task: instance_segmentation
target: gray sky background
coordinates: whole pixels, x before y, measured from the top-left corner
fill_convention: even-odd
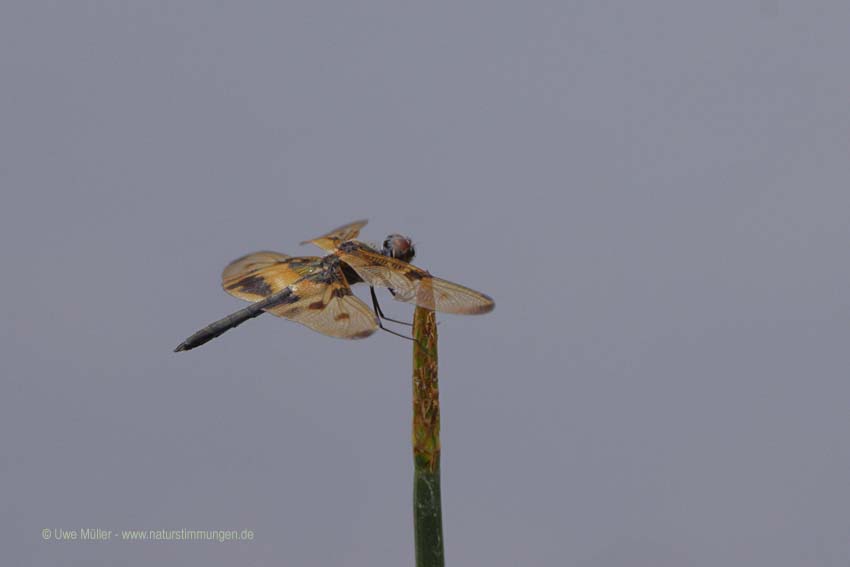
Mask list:
[[[494,296],[498,308],[487,317],[441,317],[444,515],[447,559],[454,565],[705,566],[846,566],[850,560],[849,348],[850,134],[850,4],[843,2],[740,1],[690,2],[641,2],[4,2],[0,8],[0,251],[4,274],[0,306],[0,470],[4,487],[0,531],[3,565],[412,565],[410,432],[410,345],[385,333],[357,343],[329,339],[291,322],[262,317],[190,353],[172,354],[173,346],[198,328],[244,305],[219,290],[219,271],[232,259],[259,248],[313,254],[296,243],[350,220],[368,216],[367,241],[400,231],[419,241],[418,265]],[[253,529],[252,543],[42,542],[42,528]],[[409,319],[410,306],[386,300],[387,312]]]

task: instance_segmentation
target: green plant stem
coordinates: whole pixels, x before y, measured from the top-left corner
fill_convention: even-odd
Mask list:
[[[437,326],[434,312],[417,306],[414,315],[413,335],[415,339],[413,350],[413,416],[412,439],[415,469],[414,476],[414,519],[416,562],[417,567],[444,567],[440,483],[440,428],[439,393],[437,371]]]

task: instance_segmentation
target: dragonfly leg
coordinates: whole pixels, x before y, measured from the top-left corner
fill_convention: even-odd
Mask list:
[[[373,304],[374,311],[379,318],[396,323],[412,327],[412,323],[409,323],[402,321],[390,318],[385,316],[378,302],[374,287],[370,286],[370,292]]]
[[[383,326],[380,319],[383,319],[394,322],[410,326],[412,327],[412,324],[385,317],[380,307],[373,287],[370,286],[370,291],[373,302],[373,307],[378,318],[378,324],[380,329],[389,333],[414,342],[417,342],[415,338],[394,331]],[[420,342],[418,342],[419,346],[424,349],[427,350],[425,346]]]

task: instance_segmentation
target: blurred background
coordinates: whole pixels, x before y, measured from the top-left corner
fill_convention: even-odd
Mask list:
[[[484,317],[440,316],[445,552],[451,565],[706,566],[729,565],[846,566],[850,558],[850,414],[848,410],[850,101],[850,5],[844,2],[739,1],[691,2],[641,2],[93,2],[4,2],[0,8],[0,249],[4,278],[0,300],[0,473],[4,481],[0,541],[8,565],[409,565],[413,563],[410,344],[383,332],[363,342],[333,340],[290,322],[262,316],[196,350],[175,355],[171,349],[198,328],[245,305],[219,289],[220,270],[235,257],[259,249],[314,255],[296,243],[354,219],[369,218],[364,241],[401,231],[418,242],[418,266],[494,296],[497,309]],[[252,542],[61,542],[41,540],[44,528],[254,530]],[[410,320],[413,309],[382,295],[388,316]]]

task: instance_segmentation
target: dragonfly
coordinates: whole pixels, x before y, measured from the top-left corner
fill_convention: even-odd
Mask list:
[[[409,339],[383,326],[381,319],[409,325],[404,322],[386,317],[379,305],[375,291],[376,287],[388,289],[393,299],[440,312],[471,315],[488,313],[494,309],[495,304],[492,298],[480,292],[434,276],[410,263],[415,255],[415,248],[410,238],[397,234],[387,236],[380,250],[355,239],[368,221],[360,219],[300,244],[314,244],[329,253],[324,256],[304,256],[294,257],[274,251],[259,251],[242,256],[226,266],[221,276],[223,289],[233,296],[253,303],[195,332],[175,348],[175,352],[188,351],[204,344],[248,320],[267,313],[294,321],[327,336],[346,339],[361,339],[371,336],[378,328]],[[370,286],[372,308],[352,293],[351,285],[364,282]]]

